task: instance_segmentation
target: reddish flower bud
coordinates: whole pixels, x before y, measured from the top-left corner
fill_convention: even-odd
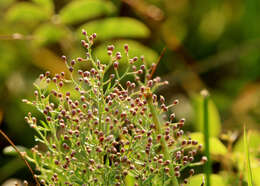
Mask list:
[[[115,69],[117,69],[119,65],[120,64],[116,61],[116,63],[115,61],[113,65]]]
[[[128,45],[128,44],[126,44],[125,43],[124,48],[127,53],[129,48]]]
[[[82,33],[85,37],[87,34],[87,32],[83,29],[82,28]]]

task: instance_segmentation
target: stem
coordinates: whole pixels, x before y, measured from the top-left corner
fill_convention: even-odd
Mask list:
[[[152,94],[150,93],[148,93],[147,97],[147,101],[150,111],[151,112],[153,121],[156,127],[156,131],[157,135],[162,133],[161,123],[160,122],[155,108],[153,104],[152,98]],[[160,143],[162,147],[164,155],[167,160],[171,160],[170,155],[168,148],[168,145],[167,145],[165,140],[163,136],[160,141]],[[171,185],[173,186],[177,186],[179,185],[176,177],[174,173],[174,169],[173,164],[170,164],[169,166],[170,170],[171,182],[172,182]]]
[[[107,127],[109,126],[105,126],[108,124],[105,123],[104,122],[102,127],[102,115],[104,110],[105,100],[104,94],[103,91],[103,78],[104,74],[102,74],[101,77],[100,83],[101,81],[100,89],[99,91],[101,95],[99,97],[99,93],[98,96],[98,111],[99,125],[99,129],[103,128],[101,129],[106,132],[104,133],[107,134],[107,130],[108,132]],[[105,131],[104,129],[105,127]]]
[[[206,185],[209,186],[210,186],[210,182],[211,166],[210,151],[209,136],[209,122],[208,117],[209,119],[208,106],[209,96],[207,91],[204,91],[201,93],[203,97],[203,119],[204,131],[203,129],[204,135],[205,151],[207,159],[207,163],[206,161],[205,165],[206,181]]]

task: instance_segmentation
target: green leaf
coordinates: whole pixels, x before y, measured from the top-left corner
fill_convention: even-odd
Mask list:
[[[220,134],[221,128],[221,122],[220,118],[219,113],[212,99],[209,99],[208,104],[208,112],[209,130],[209,135],[212,136],[217,136]],[[203,100],[202,96],[198,95],[193,95],[192,98],[193,103],[195,112],[196,120],[195,125],[196,123],[195,128],[199,131],[203,132]]]
[[[53,0],[33,0],[34,3],[38,4],[38,5],[43,7],[47,11],[51,14],[53,14],[54,10],[54,7]]]
[[[135,182],[134,174],[133,176],[130,172],[125,178],[125,180],[126,186],[134,186]]]
[[[249,139],[248,142],[248,146],[250,150],[250,154],[253,156],[257,156],[257,153],[260,151],[258,150],[260,146],[260,132],[259,132],[255,130],[251,130],[249,131],[248,132]],[[244,142],[243,138],[239,138],[239,139],[235,145],[234,150],[236,152],[238,152],[243,153],[245,151],[244,148]]]
[[[210,147],[210,153],[213,155],[225,155],[227,153],[227,149],[219,139],[215,137],[210,137],[209,141]],[[203,134],[200,132],[194,132],[196,133],[191,133],[190,136],[192,139],[196,140],[201,144],[203,145],[203,149],[204,149],[204,145]]]
[[[210,176],[211,186],[222,186],[226,185],[225,182],[222,177],[216,174],[211,174]],[[203,176],[205,175],[201,174],[196,175],[192,176],[189,180],[189,184],[188,182],[187,186],[199,186],[201,185],[203,181]]]
[[[249,186],[253,186],[253,182],[252,173],[250,159],[249,150],[248,143],[247,139],[248,141],[248,137],[246,132],[246,128],[244,126],[244,149],[246,160],[247,169],[248,183]]]
[[[141,22],[135,19],[127,17],[111,17],[113,18],[108,18],[100,20],[93,21],[89,23],[84,24],[79,30],[78,33],[81,34],[81,30],[84,28],[88,33],[97,33],[97,39],[102,40],[106,40],[114,38],[145,38],[149,36],[150,34],[150,30]]]
[[[63,72],[67,73],[68,71],[64,63],[60,57],[55,54],[55,53],[48,49],[43,47],[39,48],[36,48],[36,49],[32,51],[33,57],[33,63],[38,67],[45,70],[48,70],[55,74],[55,73],[59,73],[63,71]]]
[[[245,133],[244,132],[244,137],[241,137],[236,144],[234,148],[234,154],[233,152],[234,158],[232,159],[235,159],[239,169],[244,172],[245,170],[245,166],[247,166],[247,174],[245,174],[246,177],[248,181],[248,185],[253,182],[254,185],[260,185],[260,178],[257,176],[259,172],[258,172],[260,168],[259,164],[259,160],[257,158],[258,153],[259,155],[260,139],[260,135],[258,131],[252,130],[247,132],[248,140],[247,138]],[[250,153],[250,160],[249,157],[249,151]],[[252,179],[252,178],[254,174],[254,179]]]
[[[245,171],[246,161],[246,157],[244,152],[234,151],[233,152],[231,155],[231,157],[234,162],[234,163],[238,168],[240,172],[244,172]],[[252,154],[251,151],[254,150],[250,148],[250,162],[252,166],[252,171],[254,176],[255,175],[254,173],[254,169],[260,167],[259,165],[259,161],[257,157],[253,156],[253,152]],[[242,140],[243,142],[243,136],[241,136]],[[245,174],[245,177],[247,177],[247,174]]]
[[[0,83],[4,84],[3,82],[13,70],[14,69],[19,65],[21,64],[17,62],[17,56],[15,55],[9,55],[15,53],[15,49],[11,46],[9,45],[5,42],[1,42],[0,46],[1,60],[2,61],[0,64]]]
[[[2,165],[1,165],[0,169],[1,171],[0,176],[1,174],[0,178],[0,181],[1,183],[8,178],[9,178],[16,173],[21,169],[25,167],[25,165],[23,161],[19,158],[12,158],[12,159],[8,161],[9,160],[5,160],[3,165]],[[3,185],[5,184],[1,184]],[[2,164],[2,161],[1,163]]]
[[[153,50],[145,46],[138,42],[131,40],[118,40],[120,41],[113,42],[113,43],[115,47],[115,51],[118,51],[122,53],[122,58],[119,65],[127,62],[126,58],[124,54],[124,44],[126,44],[127,43],[129,47],[129,56],[132,57],[136,56],[139,57],[143,55],[148,66],[150,65],[158,59],[158,54]],[[106,63],[108,62],[110,58],[107,53],[107,44],[103,44],[99,46],[94,50],[94,55],[102,62]]]
[[[0,9],[3,9],[11,5],[15,0],[1,0],[0,7]]]
[[[43,10],[40,6],[35,5],[31,3],[23,2],[19,3],[17,3],[8,10],[6,16],[7,20],[13,22],[21,22],[32,23],[36,23],[42,21],[47,20],[49,16],[47,12]]]
[[[8,146],[3,149],[3,154],[15,156],[18,155],[18,154],[15,149],[11,146]],[[28,149],[22,146],[16,146],[19,151],[22,152],[26,152],[27,150]]]
[[[258,175],[260,171],[260,166],[256,167],[252,167],[252,173],[254,176],[254,180],[253,179],[255,186],[260,186],[260,177],[259,176],[255,176],[256,175]]]
[[[99,0],[86,0],[82,1],[73,1],[64,7],[60,12],[61,21],[66,24],[73,24],[77,23],[103,15],[109,15],[115,12],[115,10],[116,10],[114,6],[111,2]]]
[[[40,25],[35,31],[34,33],[35,39],[36,37],[35,41],[37,44],[42,46],[45,45],[52,43],[58,42],[59,41],[63,38],[65,38],[68,33],[66,32],[66,28],[64,28],[60,26],[52,24],[47,23],[47,24]]]

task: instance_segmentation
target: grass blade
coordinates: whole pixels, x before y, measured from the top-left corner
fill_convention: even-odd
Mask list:
[[[246,130],[246,128],[244,125],[244,149],[246,160],[247,167],[248,181],[248,186],[253,186],[253,182],[252,173],[250,161],[249,149],[248,142],[248,138]]]

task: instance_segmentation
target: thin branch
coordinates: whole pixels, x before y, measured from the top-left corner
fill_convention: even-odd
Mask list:
[[[19,33],[13,33],[15,34],[5,35],[0,35],[0,40],[30,40],[34,39],[34,37],[29,35],[27,36],[23,35]]]
[[[40,186],[40,184],[35,176],[35,175],[31,167],[27,161],[24,157],[24,156],[18,149],[9,137],[0,129],[0,132],[1,134],[11,145],[19,155],[21,158],[23,160],[30,171],[32,175],[35,180],[37,186]]]

